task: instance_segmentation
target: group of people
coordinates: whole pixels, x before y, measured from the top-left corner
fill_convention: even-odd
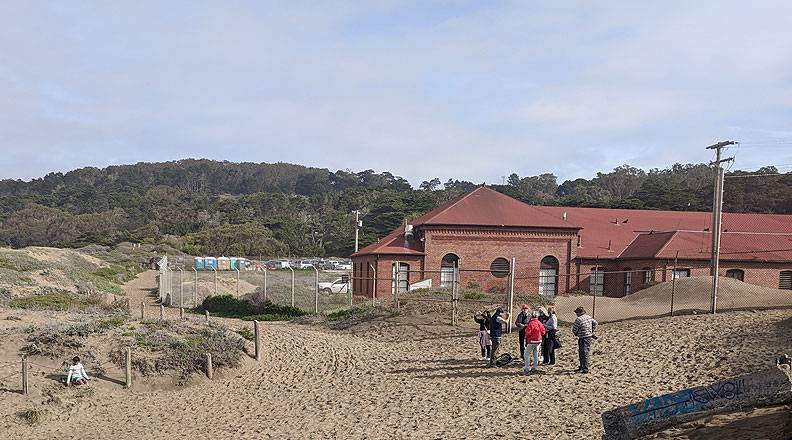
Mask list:
[[[523,304],[514,324],[518,332],[520,355],[524,363],[524,373],[529,374],[536,372],[540,363],[544,365],[552,365],[556,363],[555,350],[561,346],[557,315],[554,306],[540,307],[533,311],[528,304]],[[481,359],[488,361],[490,367],[495,366],[498,351],[505,328],[508,323],[509,315],[503,308],[498,307],[493,314],[485,310],[475,314],[474,321],[479,324],[478,339],[481,352]],[[578,307],[575,311],[577,317],[572,327],[572,333],[578,340],[579,359],[580,365],[576,371],[584,374],[589,372],[589,356],[592,340],[597,338],[594,334],[597,323],[592,317],[588,315],[583,307]]]

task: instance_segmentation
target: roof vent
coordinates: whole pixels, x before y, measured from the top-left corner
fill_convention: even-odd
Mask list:
[[[405,226],[405,230],[404,235],[406,240],[408,240],[412,239],[414,234],[413,231],[413,225],[408,224]]]
[[[564,211],[562,216],[564,221],[568,220],[567,219],[567,213],[568,212]]]

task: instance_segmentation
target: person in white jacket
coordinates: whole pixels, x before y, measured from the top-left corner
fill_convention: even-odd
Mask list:
[[[67,386],[73,383],[78,385],[82,385],[86,384],[88,380],[90,380],[79,357],[75,356],[72,360],[72,364],[68,370],[68,374],[66,380],[66,384]]]

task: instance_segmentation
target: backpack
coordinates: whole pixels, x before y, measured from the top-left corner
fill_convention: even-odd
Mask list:
[[[498,367],[503,367],[508,365],[512,363],[514,359],[510,353],[505,353],[499,356],[498,356],[494,364]]]

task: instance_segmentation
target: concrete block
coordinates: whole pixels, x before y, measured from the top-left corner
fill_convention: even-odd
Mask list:
[[[741,407],[753,407],[782,404],[792,402],[792,379],[788,368],[778,367],[728,379],[705,386],[691,388],[673,393],[655,397],[636,403],[613,409],[602,414],[603,426],[605,431],[604,440],[627,440],[650,434],[678,424],[717,413],[724,412]]]

